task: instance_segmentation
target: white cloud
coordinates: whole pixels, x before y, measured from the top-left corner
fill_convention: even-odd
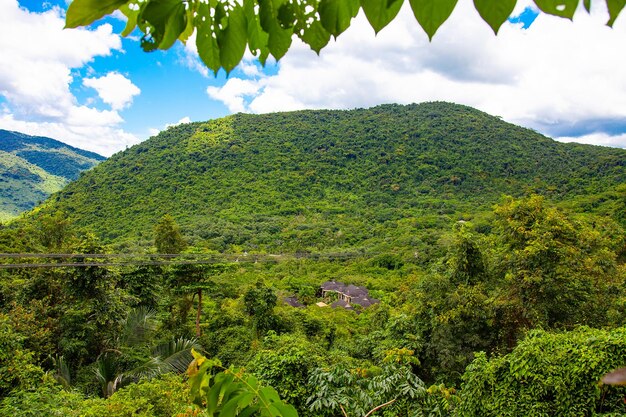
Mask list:
[[[147,133],[151,136],[155,136],[161,132],[163,130],[183,124],[192,123],[192,121],[189,116],[185,116],[178,121],[173,123],[166,123],[161,129],[157,128],[149,128]]]
[[[560,137],[554,138],[558,141],[563,142],[573,142],[596,145],[615,147],[622,148],[626,149],[626,133],[617,135],[611,135],[604,133],[596,133],[592,134],[575,137]]]
[[[41,13],[30,12],[20,7],[16,0],[0,0],[0,94],[5,100],[0,118],[0,128],[20,131],[25,133],[52,137],[78,147],[95,151],[107,155],[129,144],[138,142],[137,138],[118,127],[123,121],[117,110],[129,103],[120,92],[115,93],[115,78],[93,79],[103,100],[112,106],[112,110],[102,110],[79,103],[69,88],[74,81],[73,70],[83,68],[97,56],[108,56],[115,50],[122,50],[121,37],[112,33],[112,27],[106,23],[92,30],[81,29],[63,30],[64,25],[63,10],[56,7]],[[133,91],[130,83],[127,87]]]
[[[57,139],[62,139],[62,141],[73,146],[93,151],[105,156],[109,156],[116,151],[122,150],[126,147],[131,146],[139,142],[135,136],[119,128],[112,127],[107,124],[100,124],[93,125],[86,122],[82,122],[71,125],[65,123],[53,122],[31,122],[14,119],[12,115],[8,114],[4,114],[0,116],[0,125],[3,129],[16,131],[38,136],[51,137]],[[85,138],[90,138],[88,143]]]
[[[228,80],[224,86],[220,87],[209,86],[207,89],[207,93],[210,97],[221,101],[233,112],[243,112],[247,110],[246,97],[256,97],[267,81],[267,78],[261,81],[253,80],[246,80],[238,78],[232,78]]]
[[[181,124],[184,124],[191,123],[191,121],[190,117],[186,116],[182,118],[177,122],[169,124],[166,124],[165,127],[166,129],[172,127],[177,126]]]
[[[362,14],[355,19],[350,29],[328,45],[319,57],[305,45],[295,39],[291,51],[281,60],[278,73],[270,76],[230,78],[223,87],[208,87],[207,92],[211,98],[221,101],[233,112],[245,111],[258,113],[309,108],[346,108],[363,107],[392,102],[406,103],[439,100],[451,101],[472,106],[514,122],[557,136],[576,136],[593,133],[578,130],[588,122],[602,119],[626,126],[626,56],[621,51],[626,41],[626,16],[619,17],[613,29],[604,26],[608,18],[604,7],[597,2],[592,14],[579,10],[573,22],[541,13],[529,30],[522,29],[521,24],[504,23],[497,38],[477,13],[469,0],[461,0],[450,20],[443,25],[430,44],[406,4],[397,19],[376,36]],[[522,12],[532,1],[519,1],[515,12]],[[582,140],[601,140],[597,134]]]
[[[133,97],[140,94],[141,90],[136,86],[127,78],[123,75],[117,72],[110,72],[105,76],[98,78],[89,78],[83,79],[83,85],[93,88],[97,91],[102,101],[110,105],[113,110],[120,110],[130,105],[133,101]]]

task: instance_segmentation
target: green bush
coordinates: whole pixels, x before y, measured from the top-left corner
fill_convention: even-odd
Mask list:
[[[484,353],[477,354],[475,359],[468,367],[463,377],[459,415],[464,417],[517,416],[537,417],[626,415],[624,400],[626,388],[599,385],[600,378],[609,371],[626,365],[626,327],[608,331],[582,327],[572,332],[554,333],[537,330],[532,332],[509,354],[488,359]]]

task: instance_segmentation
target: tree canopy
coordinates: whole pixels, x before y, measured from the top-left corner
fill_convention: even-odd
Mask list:
[[[205,65],[216,73],[222,67],[228,74],[242,60],[246,47],[264,64],[270,54],[278,61],[289,50],[294,34],[318,53],[328,44],[331,36],[336,38],[350,26],[352,20],[362,9],[374,31],[378,33],[396,17],[404,0],[162,0],[74,0],[69,6],[66,17],[66,28],[73,28],[87,25],[119,10],[127,17],[127,24],[121,35],[127,36],[137,28],[142,32],[141,45],[144,51],[165,50],[171,48],[178,39],[186,44],[194,33],[198,53]],[[417,21],[431,40],[439,27],[448,19],[459,0],[408,0]],[[474,6],[480,15],[496,34],[501,26],[509,17],[515,8],[516,0],[474,0]],[[572,19],[580,0],[533,0],[543,13]],[[611,27],[626,4],[626,0],[606,0],[610,17],[607,23]],[[586,11],[591,11],[591,0],[582,0]]]

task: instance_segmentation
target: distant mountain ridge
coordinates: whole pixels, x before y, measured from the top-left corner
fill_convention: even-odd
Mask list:
[[[77,179],[81,172],[91,168],[106,159],[95,153],[79,149],[50,138],[37,136],[32,136],[17,132],[0,130],[0,220],[8,220],[32,208],[38,203],[43,201],[51,194],[63,188],[69,181]]]
[[[40,210],[42,214],[62,211],[77,227],[94,230],[105,242],[121,244],[151,244],[153,226],[166,212],[174,217],[191,243],[226,251],[260,250],[286,252],[357,249],[385,251],[400,248],[424,257],[442,233],[459,220],[480,220],[476,213],[486,212],[505,195],[540,193],[555,201],[567,201],[612,190],[626,181],[626,150],[561,143],[466,106],[438,102],[404,106],[389,105],[345,111],[323,110],[256,115],[238,114],[202,123],[192,123],[169,128],[158,135],[110,158],[53,196]]]

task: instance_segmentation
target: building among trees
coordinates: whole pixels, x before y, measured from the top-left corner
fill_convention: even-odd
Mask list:
[[[370,298],[369,295],[369,291],[365,287],[353,285],[345,285],[344,283],[333,281],[327,281],[322,284],[320,288],[322,297],[337,297],[337,300],[331,304],[332,308],[341,307],[348,309],[353,309],[353,305],[359,305],[365,308],[380,302],[378,299]]]

